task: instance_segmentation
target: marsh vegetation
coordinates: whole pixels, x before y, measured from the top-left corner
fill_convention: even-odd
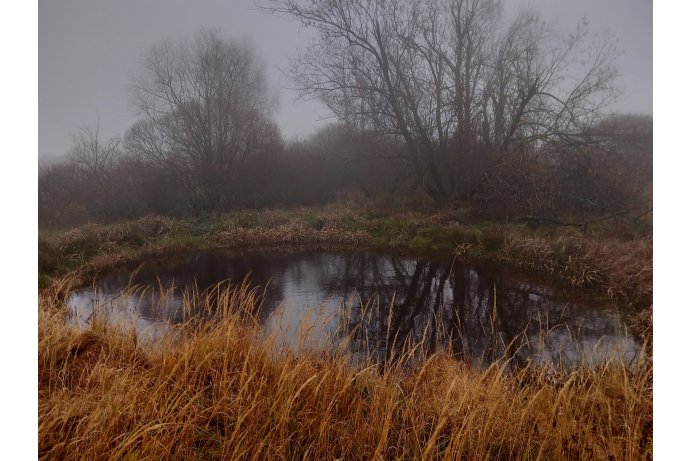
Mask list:
[[[313,32],[313,42],[296,56],[291,74],[301,97],[319,99],[336,120],[305,138],[286,140],[273,118],[275,106],[260,57],[249,44],[225,37],[220,30],[201,30],[193,39],[160,42],[145,53],[130,88],[138,119],[120,136],[104,139],[99,122],[78,132],[66,159],[39,170],[39,374],[39,457],[49,459],[647,459],[652,457],[652,116],[604,112],[616,96],[616,50],[608,33],[592,33],[584,20],[571,34],[561,34],[532,10],[507,16],[495,0],[395,0],[354,2],[269,0],[260,9],[296,21]]]
[[[39,449],[42,457],[151,457],[156,458],[311,457],[486,457],[505,458],[644,457],[652,451],[652,369],[649,324],[637,334],[618,323],[609,341],[590,329],[579,337],[606,344],[585,355],[567,318],[579,312],[578,304],[559,305],[561,288],[577,289],[582,302],[600,306],[611,303],[636,311],[648,303],[652,294],[651,243],[646,239],[587,238],[562,228],[536,231],[527,227],[490,224],[463,225],[457,213],[360,214],[343,206],[327,208],[234,213],[205,223],[153,217],[111,225],[86,225],[67,232],[43,231],[39,240],[44,288],[39,293]],[[305,251],[305,245],[320,248],[299,270],[336,271],[322,283],[341,294],[364,289],[349,301],[339,297],[325,319],[316,314],[300,319],[286,342],[285,327],[268,309],[281,281],[281,258]],[[83,296],[96,275],[104,288],[117,279],[119,286],[156,281],[145,293],[124,290],[125,305],[139,309],[141,325],[105,315],[89,315],[90,294],[85,317],[74,316],[75,297]],[[386,296],[397,284],[387,284],[381,261],[399,265],[415,306],[405,310],[406,296],[374,305],[353,303],[378,290]],[[488,265],[489,274],[513,267],[532,273],[512,279],[474,278],[471,263]],[[166,256],[191,270],[176,278],[177,291],[166,284]],[[509,302],[527,291],[525,281],[548,288],[541,299],[529,294],[527,304]],[[222,259],[223,249],[260,259],[251,272],[241,259]],[[526,322],[526,316],[549,317],[551,310],[560,310],[561,320],[550,325]],[[436,303],[442,277],[454,279],[452,296]],[[568,364],[564,355],[540,355],[555,345],[577,353]],[[585,315],[610,315],[601,307],[586,307]],[[473,308],[460,333],[451,327]],[[217,278],[241,282],[245,283],[213,285]],[[190,251],[215,262],[203,265]],[[156,314],[174,314],[164,324]],[[353,248],[371,248],[375,253],[353,252]],[[219,273],[203,275],[212,266]],[[444,312],[455,315],[444,323]],[[466,280],[465,293],[456,293]],[[198,289],[207,280],[212,288]],[[294,306],[314,314],[301,303]],[[420,284],[411,283],[417,272]]]
[[[200,320],[193,317],[178,327],[178,335],[165,335],[153,346],[144,346],[133,331],[98,322],[80,329],[65,322],[65,298],[70,286],[58,285],[40,295],[39,336],[39,454],[46,458],[156,458],[160,459],[353,457],[472,458],[635,458],[650,455],[652,448],[652,366],[644,354],[631,363],[615,357],[590,367],[580,367],[567,371],[529,365],[510,370],[504,361],[493,362],[483,370],[460,361],[442,349],[409,366],[419,348],[412,343],[382,363],[353,365],[345,343],[328,354],[313,350],[294,351],[277,346],[274,336],[259,336],[257,314],[258,292],[242,287],[217,291],[215,296],[191,296],[184,299],[188,312],[215,313]]]

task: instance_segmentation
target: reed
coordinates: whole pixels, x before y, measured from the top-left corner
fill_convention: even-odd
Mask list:
[[[501,360],[484,369],[474,368],[443,353],[419,354],[419,344],[411,340],[404,352],[388,357],[384,367],[373,360],[355,361],[345,345],[325,353],[307,347],[299,354],[281,345],[275,336],[259,335],[258,313],[262,294],[245,283],[236,288],[225,286],[185,296],[186,322],[151,343],[143,343],[134,332],[98,319],[81,328],[71,322],[64,305],[75,279],[61,279],[39,294],[39,456],[43,459],[636,459],[652,457],[652,364],[644,353],[633,365],[613,359],[594,367],[567,370],[530,366],[514,369]]]

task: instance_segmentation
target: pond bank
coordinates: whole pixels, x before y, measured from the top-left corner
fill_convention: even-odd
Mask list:
[[[47,286],[50,278],[74,272],[87,277],[122,264],[132,263],[148,256],[168,254],[188,249],[269,245],[328,245],[393,249],[421,254],[432,252],[452,253],[469,262],[487,263],[509,268],[514,267],[545,277],[562,286],[588,290],[611,299],[632,304],[640,310],[652,305],[652,238],[642,237],[627,240],[614,237],[585,235],[574,229],[548,227],[535,230],[523,225],[486,223],[468,223],[461,212],[450,211],[427,214],[411,212],[370,215],[345,207],[332,207],[313,209],[249,211],[233,213],[213,219],[189,221],[153,216],[111,225],[90,224],[66,231],[43,231],[39,233],[39,286]]]

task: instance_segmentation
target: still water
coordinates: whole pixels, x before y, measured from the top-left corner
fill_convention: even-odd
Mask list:
[[[205,251],[146,261],[136,272],[130,269],[112,273],[96,280],[92,286],[72,293],[69,304],[78,323],[92,320],[94,309],[109,321],[136,330],[142,338],[154,339],[173,325],[186,321],[186,316],[181,307],[186,292],[202,291],[224,280],[235,286],[248,277],[251,286],[259,287],[264,299],[260,316],[263,334],[273,335],[292,349],[335,347],[347,334],[350,353],[382,358],[400,349],[406,341],[422,343],[427,353],[444,347],[462,360],[481,365],[501,356],[512,357],[514,361],[566,365],[593,364],[614,356],[631,362],[640,351],[640,343],[626,330],[626,314],[615,306],[588,301],[576,293],[557,290],[543,281],[520,274],[461,264],[450,259],[418,258],[367,251],[305,250],[277,252]],[[122,292],[132,284],[152,287],[143,295]],[[159,295],[163,290],[169,293],[163,300]]]

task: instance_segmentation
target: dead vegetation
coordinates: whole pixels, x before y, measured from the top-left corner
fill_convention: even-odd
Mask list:
[[[353,366],[344,350],[330,356],[310,352],[298,355],[276,347],[273,338],[258,340],[253,314],[257,301],[256,294],[242,287],[217,293],[215,300],[220,303],[216,320],[182,326],[184,341],[171,334],[150,347],[141,344],[133,334],[99,322],[82,331],[65,322],[64,296],[71,282],[65,281],[39,294],[39,458],[45,459],[645,459],[652,454],[652,365],[644,356],[632,366],[613,360],[591,369],[581,368],[563,372],[531,367],[511,372],[499,361],[485,370],[474,369],[439,352],[413,368],[403,366],[404,360],[390,361],[384,367],[372,365]],[[188,297],[189,309],[206,311],[210,297]]]
[[[566,236],[548,237],[532,235],[509,228],[499,232],[500,246],[493,257],[499,262],[555,278],[574,288],[597,288],[611,298],[632,302],[640,302],[644,304],[652,302],[652,240],[643,238],[627,241],[611,238],[588,238],[580,234]]]
[[[319,229],[310,228],[303,225],[291,224],[283,224],[272,228],[262,227],[251,229],[237,227],[232,229],[220,231],[213,236],[221,245],[230,247],[239,246],[278,244],[287,244],[291,245],[308,244],[343,244],[356,245],[368,242],[369,236],[365,231],[352,232],[334,227],[324,227]]]

